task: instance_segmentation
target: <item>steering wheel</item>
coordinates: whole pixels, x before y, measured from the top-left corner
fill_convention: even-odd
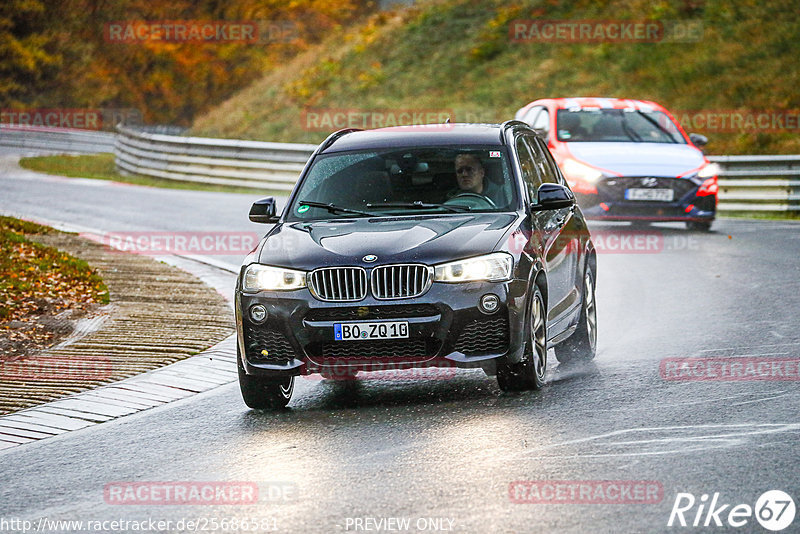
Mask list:
[[[474,208],[496,208],[495,203],[489,198],[481,194],[472,192],[460,192],[449,199],[443,204],[450,205],[459,205]]]

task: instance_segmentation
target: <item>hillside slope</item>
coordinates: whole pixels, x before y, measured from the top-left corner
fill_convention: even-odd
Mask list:
[[[786,0],[763,3],[756,0],[729,2],[714,0],[659,1],[615,0],[600,2],[555,0],[507,2],[495,1],[445,0],[419,3],[414,7],[375,16],[366,23],[341,30],[319,46],[265,76],[195,122],[193,130],[198,135],[294,142],[319,142],[336,125],[310,121],[308,111],[331,118],[330,110],[384,110],[397,117],[403,111],[425,110],[452,114],[457,122],[496,121],[512,118],[515,110],[533,99],[551,96],[591,95],[647,99],[662,103],[683,119],[720,114],[800,109],[800,61],[800,19],[796,3]],[[668,26],[676,21],[700,23],[703,35],[691,42],[621,42],[615,43],[511,42],[508,24],[517,19],[592,21],[657,20]],[[796,120],[766,127],[751,123],[740,129],[684,125],[711,138],[709,153],[800,153],[800,131]]]

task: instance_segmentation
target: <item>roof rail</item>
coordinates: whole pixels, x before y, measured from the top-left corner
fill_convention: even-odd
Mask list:
[[[504,122],[500,125],[503,132],[504,132],[508,129],[519,127],[523,127],[529,129],[530,129],[530,125],[524,122],[515,119],[511,119]],[[505,138],[501,135],[501,139],[504,145],[505,143]]]
[[[512,119],[506,121],[501,124],[501,128],[505,130],[505,129],[514,127],[519,126],[530,128],[530,125],[522,121],[516,119]]]
[[[329,135],[318,148],[317,152],[321,152],[328,148],[334,142],[341,137],[347,134],[359,131],[362,131],[362,129],[356,128],[348,128],[344,129],[341,129]]]

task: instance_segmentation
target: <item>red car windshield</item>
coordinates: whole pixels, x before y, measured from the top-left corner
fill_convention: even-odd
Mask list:
[[[578,110],[566,109],[557,110],[557,140],[568,142],[626,142],[649,143],[687,143],[670,117],[661,111],[644,111],[633,109],[619,109],[583,108]]]

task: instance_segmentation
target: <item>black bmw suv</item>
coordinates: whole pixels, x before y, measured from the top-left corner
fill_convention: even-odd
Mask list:
[[[525,123],[511,120],[501,125],[452,124],[390,128],[366,131],[344,129],[329,136],[310,157],[280,216],[271,197],[256,202],[249,211],[252,222],[275,223],[242,265],[236,288],[239,380],[244,401],[251,408],[282,408],[290,401],[296,376],[317,373],[330,377],[355,375],[360,371],[430,367],[482,368],[488,375],[495,375],[502,390],[538,389],[543,385],[550,346],[560,362],[592,359],[595,353],[597,327],[595,301],[596,256],[583,214],[546,146]]]

